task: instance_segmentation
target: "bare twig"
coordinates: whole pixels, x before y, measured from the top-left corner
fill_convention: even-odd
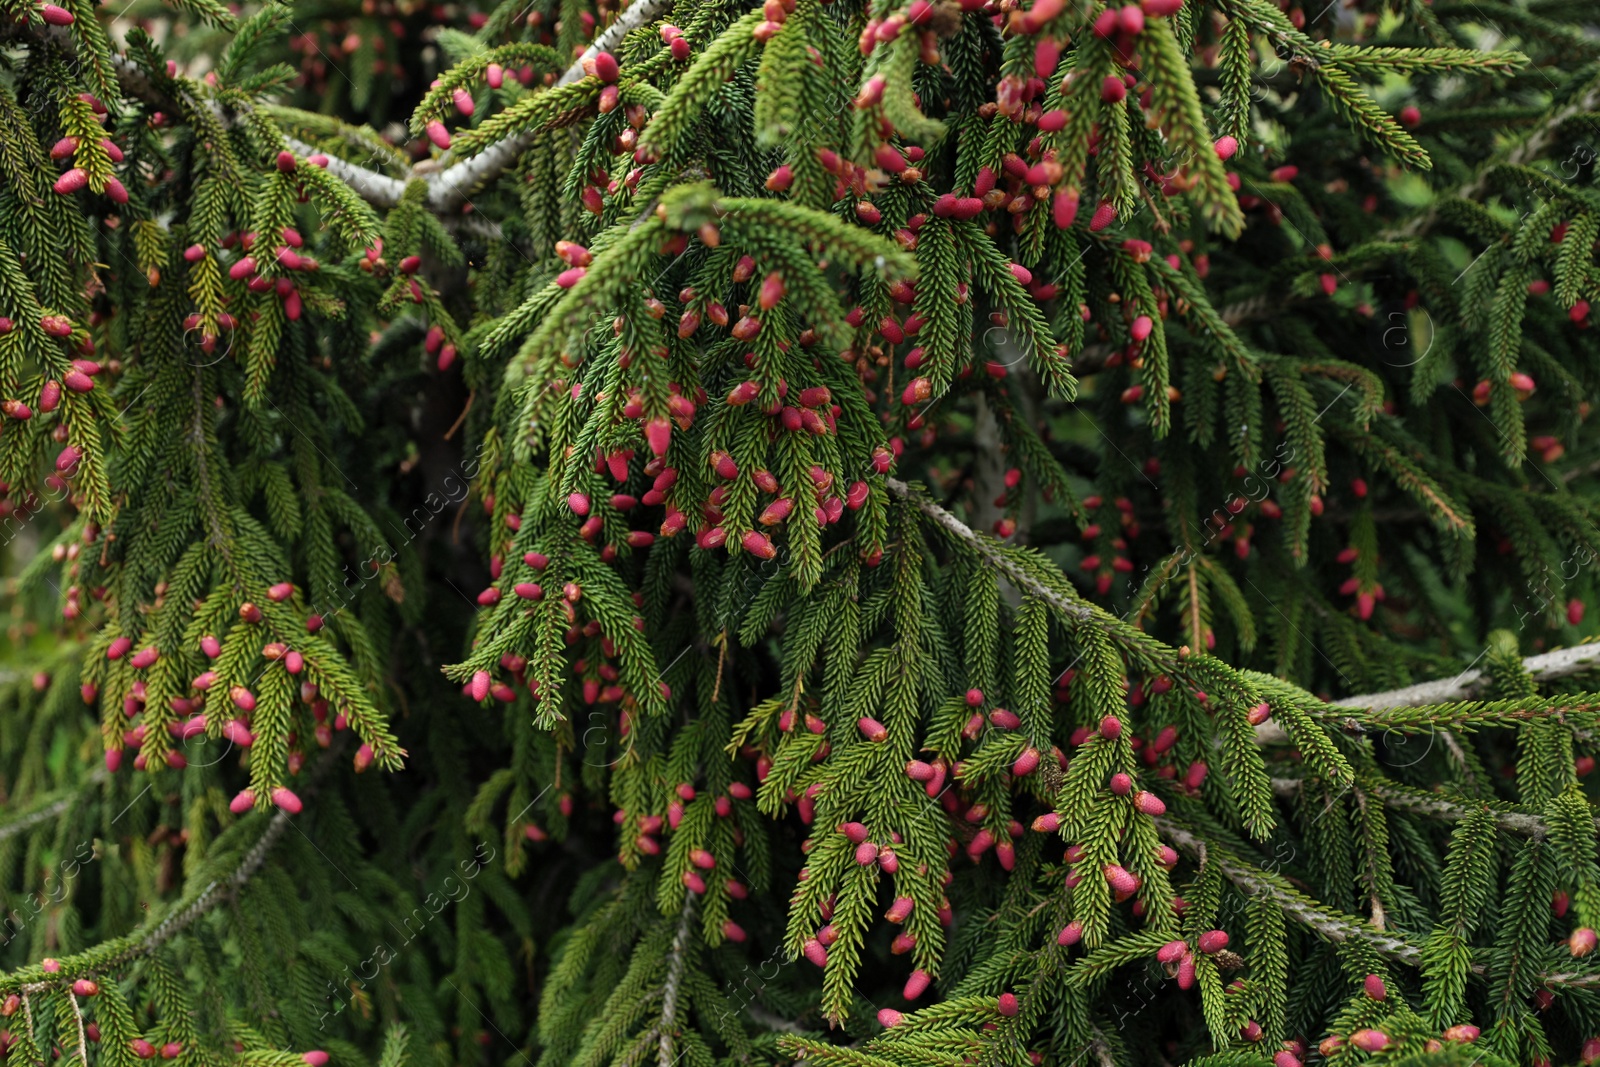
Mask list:
[[[686,893],[680,924],[671,947],[669,969],[663,988],[663,1003],[659,1042],[659,1067],[674,1067],[676,1060],[674,1049],[678,996],[687,961],[688,940],[691,935],[694,909],[694,896]]]
[[[1221,848],[1208,848],[1202,838],[1169,816],[1155,818],[1158,831],[1177,848],[1202,862],[1216,863],[1219,872],[1245,894],[1275,903],[1287,917],[1298,922],[1324,939],[1334,943],[1359,940],[1387,958],[1412,967],[1421,967],[1423,948],[1400,935],[1382,931],[1358,917],[1334,911],[1295,891],[1278,873],[1254,866]],[[1540,974],[1536,981],[1545,986],[1587,987],[1600,986],[1600,973],[1559,971]],[[1487,967],[1481,963],[1473,963],[1471,969],[1478,977],[1487,974]]]
[[[1551,144],[1560,128],[1575,117],[1593,112],[1600,107],[1600,80],[1596,80],[1585,90],[1563,107],[1550,115],[1526,137],[1509,149],[1498,163],[1505,166],[1526,166],[1536,159]],[[1489,189],[1489,176],[1496,167],[1492,163],[1479,169],[1476,176],[1457,190],[1454,195],[1457,199],[1472,200],[1486,195]],[[1437,201],[1399,231],[1404,235],[1420,234],[1430,227],[1437,217]]]
[[[503,139],[470,159],[453,165],[430,177],[429,206],[438,213],[453,213],[476,190],[508,168],[533,140],[532,135],[524,134]],[[571,84],[584,76],[584,65],[600,52],[614,50],[628,32],[652,20],[670,8],[673,0],[636,0],[586,50],[559,78],[555,87]]]
[[[21,993],[26,1001],[27,994],[69,987],[76,978],[116,971],[136,959],[149,955],[179,935],[246,884],[262,867],[271,851],[290,824],[291,816],[281,809],[271,817],[261,835],[243,855],[235,868],[226,875],[212,880],[179,907],[159,920],[145,925],[127,936],[60,960],[60,967],[47,978],[10,986],[5,982],[10,976],[0,975],[0,987]],[[342,746],[336,744],[310,771],[302,796],[314,796],[319,781],[336,763]]]
[[[1450,821],[1459,821],[1478,809],[1470,799],[1426,794],[1420,791],[1395,789],[1385,782],[1365,782],[1363,788],[1369,793],[1381,800],[1385,806],[1403,812]],[[1496,824],[1505,831],[1523,836],[1542,838],[1547,834],[1547,825],[1542,817],[1533,813],[1496,811],[1494,815]],[[1285,798],[1297,796],[1305,784],[1301,778],[1273,778],[1271,784],[1275,795]],[[1596,826],[1600,829],[1600,818],[1596,818]]]
[[[68,992],[68,1000],[75,1019],[77,1032],[79,1058],[80,1064],[87,1066],[88,1062],[87,1047],[87,1037],[82,1008],[75,993]]]
[[[1390,708],[1424,706],[1469,698],[1483,678],[1483,671],[1470,669],[1455,676],[1388,691],[1345,697],[1334,702],[1334,706],[1378,712]],[[1550,652],[1523,659],[1523,666],[1537,683],[1572,675],[1593,667],[1600,658],[1600,642]],[[1264,744],[1280,744],[1289,742],[1288,734],[1270,718],[1255,729],[1258,742]]]

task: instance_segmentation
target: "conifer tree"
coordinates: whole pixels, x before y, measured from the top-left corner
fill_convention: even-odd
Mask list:
[[[1585,615],[1600,554],[1600,439],[1587,422],[1600,380],[1590,303],[1600,302],[1600,13],[1574,0],[1343,0],[1316,11],[1289,0],[504,0],[473,3],[0,0],[0,499],[11,611],[0,703],[0,1054],[14,1067],[573,1065],[1555,1064],[1600,1062],[1600,858],[1590,776],[1600,744],[1600,646]]]

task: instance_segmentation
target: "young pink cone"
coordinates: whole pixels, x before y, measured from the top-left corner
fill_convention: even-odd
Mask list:
[[[931,977],[924,971],[919,969],[913,971],[905,983],[903,990],[903,997],[908,1000],[917,1000],[931,983]]]
[[[775,271],[768,275],[763,281],[758,294],[758,304],[762,311],[769,311],[779,303],[785,294],[785,287],[781,274]]]
[[[83,168],[72,168],[62,174],[53,184],[53,190],[60,195],[70,195],[86,188],[88,181],[88,174]]]
[[[1137,892],[1140,884],[1136,876],[1119,865],[1109,864],[1104,867],[1104,875],[1115,892],[1131,894]]]
[[[1180,959],[1178,964],[1177,983],[1180,989],[1191,989],[1195,982],[1195,963],[1193,955],[1185,955]]]
[[[744,550],[761,559],[774,559],[777,553],[769,538],[758,531],[751,530],[742,537],[741,543]]]
[[[1387,1048],[1390,1043],[1388,1036],[1382,1031],[1374,1029],[1361,1029],[1350,1035],[1349,1041],[1350,1045],[1367,1052],[1376,1052]]]
[[[647,421],[644,428],[646,439],[651,452],[657,456],[664,456],[669,448],[672,426],[670,420],[664,417],[659,417]]]
[[[1140,791],[1134,795],[1134,802],[1137,809],[1143,814],[1150,816],[1159,816],[1166,812],[1166,806],[1160,798],[1149,792]]]
[[[1163,963],[1172,963],[1177,961],[1189,952],[1188,943],[1180,939],[1165,943],[1157,952],[1157,960]]]
[[[858,722],[859,729],[866,739],[872,742],[881,742],[887,739],[888,735],[887,729],[881,722],[869,717],[862,717]]]

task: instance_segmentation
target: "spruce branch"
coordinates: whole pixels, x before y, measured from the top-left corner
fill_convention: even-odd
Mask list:
[[[1214,841],[1207,841],[1170,815],[1155,819],[1159,832],[1178,849],[1205,864],[1213,864],[1224,877],[1247,896],[1258,897],[1277,905],[1286,916],[1333,944],[1356,943],[1385,958],[1417,969],[1424,965],[1424,948],[1410,939],[1378,928],[1361,918],[1331,909],[1302,893],[1278,873],[1254,866]],[[1570,971],[1555,971],[1537,975],[1539,985],[1585,987],[1600,984],[1600,974]],[[1471,965],[1472,973],[1481,977],[1489,973],[1489,968],[1480,962]]]
[[[531,135],[505,139],[469,160],[426,174],[413,170],[415,176],[423,176],[429,185],[428,207],[446,218],[455,216],[470,194],[511,166],[526,147]],[[374,207],[388,209],[400,204],[409,180],[391,177],[328,153],[320,153],[328,158],[327,170]],[[165,93],[127,56],[117,52],[112,58],[120,87],[128,95],[160,108],[180,112],[199,106],[209,109],[219,120],[228,121],[226,110],[217,100],[177,102]],[[627,32],[659,15],[670,6],[671,0],[638,0],[585,52],[586,57],[615,46]],[[306,158],[321,150],[293,136],[284,135],[284,141],[293,152]],[[557,85],[567,85],[583,76],[582,56],[562,76]],[[480,220],[470,229],[482,237],[499,238],[498,227]],[[70,48],[70,39],[58,31],[49,31],[50,38]],[[43,38],[47,30],[33,31]]]
[[[0,976],[0,992],[15,991],[24,994],[70,988],[77,978],[117,972],[133,961],[152,954],[183,933],[220,904],[234,897],[262,868],[273,849],[289,827],[293,815],[281,809],[265,819],[265,827],[227,875],[211,878],[200,888],[176,902],[164,915],[151,919],[134,932],[57,961],[57,969],[47,972],[39,964]],[[313,796],[321,779],[332,769],[345,747],[337,743],[308,771],[305,796]]]
[[[67,1000],[73,1014],[76,1027],[78,1052],[80,1064],[88,1065],[88,1041],[82,1009],[77,996],[74,992],[68,991]]]
[[[1488,161],[1478,169],[1473,178],[1456,190],[1452,198],[1471,202],[1479,200],[1489,192],[1491,180],[1498,166],[1522,167],[1532,164],[1555,142],[1558,132],[1570,121],[1600,109],[1600,77],[1597,77],[1581,92],[1563,106],[1546,114],[1535,128],[1505,151],[1503,157]],[[1420,213],[1397,231],[1396,235],[1415,235],[1427,231],[1437,219],[1441,198],[1436,198],[1426,211]]]
[[[408,183],[404,179],[393,178],[357,165],[338,156],[320,152],[316,147],[290,136],[285,136],[285,141],[296,154],[303,157],[320,154],[327,158],[326,172],[342,180],[352,191],[375,207],[390,208],[399,202]]]
[[[595,39],[557,81],[558,86],[569,84],[584,76],[584,63],[591,62],[601,52],[614,51],[628,33],[664,14],[672,6],[673,0],[637,0],[623,11],[616,21]]]
[[[1294,298],[1263,294],[1226,305],[1216,312],[1217,317],[1229,328],[1280,313],[1286,304],[1294,302]],[[1098,343],[1084,347],[1072,361],[1071,368],[1073,375],[1080,378],[1094,374],[1104,369],[1107,360],[1124,347],[1113,343]]]
[[[1339,914],[1299,892],[1281,875],[1254,866],[1214,842],[1206,841],[1171,816],[1155,819],[1160,833],[1181,851],[1206,863],[1215,863],[1218,870],[1244,893],[1270,900],[1290,918],[1331,942],[1359,941],[1386,958],[1417,967],[1422,961],[1422,949],[1405,938],[1376,928],[1355,916]]]
[[[173,910],[128,936],[62,959],[55,977],[44,979],[31,976],[44,973],[40,967],[30,967],[24,971],[31,979],[15,985],[0,977],[0,990],[12,989],[24,993],[35,993],[69,987],[74,980],[85,975],[113,972],[140,958],[151,954],[176,937],[246,884],[259,871],[272,849],[289,825],[291,817],[287,812],[279,811],[269,818],[261,835],[227,876],[212,880]]]
[[[1087,622],[1093,620],[1099,614],[1095,608],[1083,602],[1069,601],[1057,591],[1046,586],[1013,562],[995,540],[978,534],[959,518],[899,479],[888,477],[884,482],[892,493],[910,502],[938,525],[964,543],[1020,589],[1028,594],[1039,598],[1061,614]]]
[[[966,545],[1025,593],[1038,597],[1061,614],[1088,622],[1103,614],[1088,604],[1068,600],[1015,562],[997,541],[978,534],[959,518],[898,478],[888,477],[884,482],[892,493],[909,501],[938,525]],[[1361,709],[1369,711],[1437,705],[1469,698],[1486,674],[1472,668],[1454,677],[1418,684],[1399,689],[1344,698],[1328,707]],[[1536,682],[1565,677],[1586,670],[1600,657],[1600,642],[1533,656],[1524,660],[1524,666]],[[1272,718],[1254,727],[1257,743],[1265,745],[1289,743],[1289,734]],[[1361,729],[1361,721],[1352,719],[1344,723],[1346,729]],[[1102,621],[1115,621],[1106,615]]]
[[[428,208],[445,217],[455,216],[471,194],[509,168],[532,140],[532,133],[503,139],[470,159],[424,175],[429,187]],[[661,15],[670,8],[673,0],[637,0],[620,15],[557,80],[556,87],[568,85],[583,77],[584,63],[602,51],[615,49],[626,34]],[[330,154],[327,169],[376,208],[392,208],[400,202],[409,181],[380,173]],[[125,93],[157,106],[177,110],[174,103],[127,57],[118,53],[113,57],[119,82]],[[299,155],[310,156],[319,150],[295,138],[285,136],[286,143]],[[497,228],[491,231],[488,224],[474,227],[474,231],[485,237],[499,237]],[[209,100],[205,105],[224,118],[222,105]],[[55,33],[56,38],[67,41],[65,34]]]
[[[38,806],[16,817],[13,821],[0,824],[0,841],[44,823],[48,822],[66,812],[86,794],[104,783],[108,775],[103,767],[97,767],[86,776],[83,787],[64,791],[60,794],[46,799]],[[0,677],[0,685],[5,680]]]
[[[156,107],[179,114],[192,113],[201,108],[208,110],[219,122],[230,123],[229,111],[217,100],[175,99],[153,82],[142,68],[125,54],[115,53],[112,59],[120,87],[126,95]],[[356,193],[375,207],[389,208],[399,203],[408,182],[360,166],[335,155],[327,155],[327,170],[346,184]],[[284,141],[298,156],[307,157],[319,153],[319,149],[291,136],[284,135]]]

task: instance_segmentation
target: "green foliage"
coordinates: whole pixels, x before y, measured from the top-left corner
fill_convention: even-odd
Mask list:
[[[1600,299],[1593,137],[1600,103],[1594,12],[1573,3],[1346,5],[1319,14],[1256,0],[988,3],[942,1],[540,0],[469,14],[400,2],[139,5],[135,12],[11,3],[0,89],[0,520],[9,552],[12,675],[0,680],[1,1052],[23,1063],[395,1067],[430,1064],[1204,1064],[1593,1062],[1600,1047],[1600,861],[1590,789],[1600,698],[1585,612],[1600,546],[1590,408],[1600,377],[1589,304]]]

